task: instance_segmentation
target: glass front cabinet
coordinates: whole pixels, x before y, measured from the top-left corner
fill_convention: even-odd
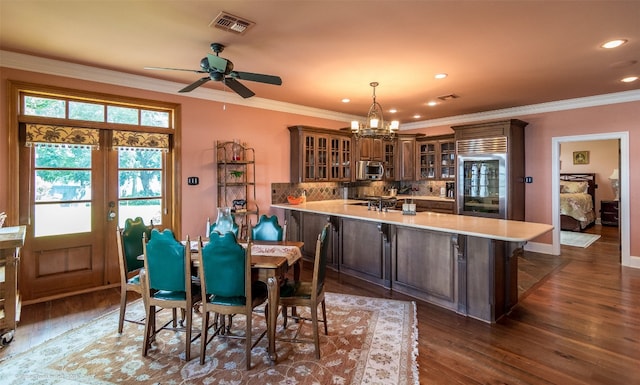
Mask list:
[[[290,153],[291,177],[291,183],[339,181],[350,181],[352,177],[352,158],[353,154],[350,133],[334,130],[305,126],[289,126],[291,149]]]
[[[456,174],[456,163],[455,140],[453,135],[443,135],[441,136],[435,136],[419,138],[417,143],[418,153],[418,163],[416,169],[418,172],[417,178],[421,180],[455,180]]]

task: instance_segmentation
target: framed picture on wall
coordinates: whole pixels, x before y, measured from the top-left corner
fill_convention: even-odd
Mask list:
[[[585,164],[589,164],[589,151],[574,151],[573,154],[573,163],[574,165]]]

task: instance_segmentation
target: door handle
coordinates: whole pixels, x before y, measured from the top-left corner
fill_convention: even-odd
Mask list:
[[[113,221],[116,217],[117,215],[115,211],[114,212],[115,203],[114,201],[110,201],[109,204],[109,209],[107,215],[107,221]]]

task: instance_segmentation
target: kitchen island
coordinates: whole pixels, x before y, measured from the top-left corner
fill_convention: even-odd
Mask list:
[[[518,302],[517,257],[522,254],[526,242],[552,230],[553,225],[429,212],[405,215],[399,210],[373,211],[356,200],[331,200],[311,202],[298,205],[272,204],[272,207],[285,210],[289,240],[302,240],[307,245],[315,245],[315,239],[321,228],[327,222],[332,223],[330,267],[343,273],[355,276],[391,289],[455,311],[464,315],[492,323],[508,312]],[[314,250],[303,248],[303,255],[312,259]]]

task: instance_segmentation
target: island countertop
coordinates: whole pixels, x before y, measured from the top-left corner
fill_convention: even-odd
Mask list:
[[[404,215],[398,210],[392,210],[385,212],[368,210],[365,206],[357,205],[363,201],[345,199],[347,200],[329,200],[309,202],[297,205],[285,204],[272,204],[271,207],[290,210],[330,215],[416,228],[506,241],[511,242],[525,242],[553,230],[553,226],[547,224],[480,217],[427,212],[420,212],[415,215]]]

